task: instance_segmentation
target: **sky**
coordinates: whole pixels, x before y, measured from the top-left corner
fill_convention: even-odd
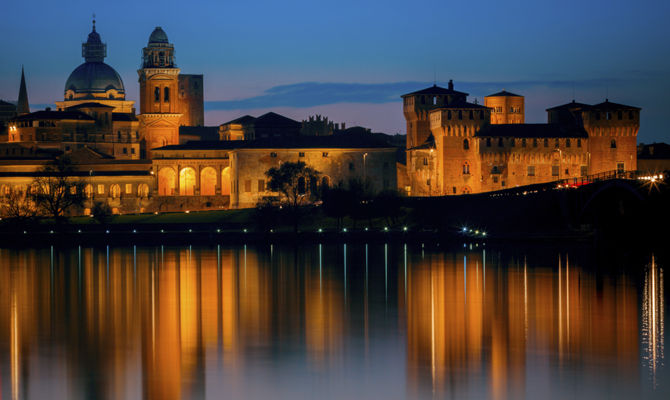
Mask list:
[[[670,106],[670,2],[658,0],[596,0],[530,1],[522,0],[488,1],[304,0],[132,1],[68,0],[60,2],[46,1],[4,2],[0,38],[0,99],[15,101],[18,96],[21,65],[25,67],[29,99],[34,108],[43,108],[63,98],[64,85],[70,73],[82,62],[81,47],[91,29],[92,13],[96,14],[97,30],[108,47],[106,60],[123,78],[127,99],[138,101],[137,71],[142,50],[155,26],[162,26],[176,50],[177,62],[183,73],[205,74],[205,124],[216,125],[246,114],[257,116],[271,110],[301,121],[317,113],[351,126],[359,125],[390,134],[406,132],[400,95],[453,79],[456,90],[468,92],[470,102],[503,89],[526,96],[526,122],[547,122],[545,109],[571,101],[598,103],[605,100],[642,107],[641,126],[637,142],[670,141],[667,119]]]

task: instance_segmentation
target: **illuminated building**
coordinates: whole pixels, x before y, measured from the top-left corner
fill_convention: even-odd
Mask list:
[[[467,102],[467,93],[456,91],[451,80],[447,89],[435,86],[402,96],[404,113],[407,123],[407,183],[404,189],[408,195],[419,196],[452,195],[484,192],[525,185],[577,178],[609,171],[629,171],[637,169],[636,140],[639,127],[639,108],[606,101],[593,106],[574,102],[547,109],[548,124],[524,124],[524,97],[504,91],[485,97],[485,106]]]

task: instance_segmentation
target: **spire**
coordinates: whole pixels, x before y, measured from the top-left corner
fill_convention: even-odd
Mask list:
[[[18,115],[28,114],[30,111],[28,99],[23,66],[22,67],[21,80],[20,84],[20,88],[17,105],[17,111]]]
[[[85,58],[86,62],[103,62],[106,55],[106,44],[102,43],[99,33],[97,33],[95,23],[96,25],[95,14],[92,23],[92,31],[88,34],[87,42],[82,44],[82,56]]]

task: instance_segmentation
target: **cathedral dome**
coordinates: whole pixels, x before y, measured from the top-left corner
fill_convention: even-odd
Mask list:
[[[67,80],[65,87],[65,92],[72,91],[77,95],[87,94],[96,95],[103,94],[110,90],[114,90],[120,95],[125,96],[125,91],[123,83],[118,73],[111,67],[103,62],[85,62],[79,66],[72,72]]]
[[[149,40],[149,45],[154,44],[169,44],[167,34],[163,31],[161,27],[156,27],[152,33],[151,34]]]

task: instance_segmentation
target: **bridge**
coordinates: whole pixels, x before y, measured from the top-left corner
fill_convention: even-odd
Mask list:
[[[670,211],[669,173],[651,175],[636,171],[618,171],[614,170],[578,178],[572,178],[484,193],[468,195],[410,199],[409,203],[415,214],[425,226],[443,230],[461,231],[463,226],[471,226],[487,232],[490,237],[501,236],[566,235],[593,234],[629,235],[642,229],[649,229],[668,226]]]

